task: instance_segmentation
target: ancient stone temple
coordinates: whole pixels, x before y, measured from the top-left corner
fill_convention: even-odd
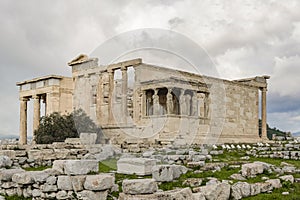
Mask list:
[[[85,55],[81,55],[67,64],[72,67],[72,78],[53,76],[45,77],[23,82],[17,84],[20,88],[21,107],[20,142],[24,144],[26,135],[26,102],[30,97],[36,100],[34,111],[34,128],[38,127],[39,111],[38,113],[40,99],[46,99],[47,114],[57,110],[62,113],[81,108],[102,128],[104,134],[114,143],[120,144],[133,141],[160,143],[196,144],[211,143],[251,143],[266,140],[266,96],[268,76],[259,76],[252,78],[231,81],[173,69],[161,67],[143,63],[141,59],[134,59],[108,65],[98,65],[98,58],[89,58]],[[258,121],[260,111],[262,122],[262,134],[259,135]]]
[[[72,78],[54,75],[47,76],[16,83],[19,87],[20,107],[20,138],[19,140],[21,144],[25,144],[27,141],[27,102],[33,99],[33,130],[36,130],[38,128],[40,119],[41,103],[44,103],[45,114],[49,114],[54,112],[67,113],[72,112],[72,99],[73,87]]]

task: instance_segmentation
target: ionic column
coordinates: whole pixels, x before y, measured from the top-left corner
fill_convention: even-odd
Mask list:
[[[267,88],[263,87],[261,91],[262,91],[261,100],[261,111],[262,127],[262,133],[261,138],[264,139],[268,139],[267,136],[267,120],[266,105],[267,107],[266,102],[266,96]]]
[[[158,89],[155,89],[154,91],[154,95],[152,96],[153,100],[153,115],[159,115],[159,102]]]
[[[209,94],[207,93],[205,93],[204,102],[204,117],[207,118],[209,114]]]
[[[109,94],[108,99],[109,97],[108,102],[108,124],[113,124],[113,116],[112,109],[113,99],[114,83],[114,71],[112,70],[108,70],[109,80]]]
[[[124,122],[126,123],[127,116],[128,116],[127,99],[128,82],[128,78],[127,69],[126,67],[122,67],[121,69],[122,75],[122,112],[123,110],[122,114],[124,118]]]
[[[26,144],[27,144],[27,104],[28,98],[26,98],[22,97],[21,99],[20,97],[20,135],[19,142],[21,145]]]
[[[40,97],[36,95],[34,96],[33,97],[33,101],[34,101],[33,105],[34,109],[33,118],[33,133],[34,133],[34,131],[38,129],[40,121]],[[33,139],[35,139],[35,135],[33,134],[33,137],[34,135]]]
[[[173,96],[171,92],[172,92],[172,88],[168,88],[167,99],[167,114],[172,114],[174,106],[173,101]]]

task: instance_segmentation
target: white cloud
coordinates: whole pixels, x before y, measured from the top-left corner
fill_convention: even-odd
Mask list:
[[[234,79],[243,77],[267,74],[271,75],[269,91],[271,108],[270,120],[284,128],[294,127],[300,129],[300,125],[292,124],[292,117],[299,116],[297,98],[300,94],[298,83],[300,73],[299,69],[300,35],[300,1],[294,0],[281,1],[265,0],[249,0],[245,1],[233,0],[228,1],[216,0],[206,0],[202,1],[190,0],[179,0],[155,1],[151,0],[139,1],[90,1],[86,2],[78,1],[50,1],[42,2],[29,0],[25,2],[10,0],[2,0],[0,4],[0,67],[1,77],[0,82],[2,101],[11,102],[15,100],[18,106],[17,90],[14,83],[26,79],[45,74],[59,74],[70,75],[70,68],[66,67],[67,62],[80,53],[90,53],[105,40],[121,32],[147,27],[156,28],[171,29],[187,36],[206,49],[209,54],[217,65],[221,77]],[[5,119],[5,123],[10,125],[1,125],[0,132],[18,132],[18,114],[15,104],[6,105],[2,103],[0,119]],[[287,98],[292,106],[284,107],[285,111],[278,108]],[[276,115],[286,117],[287,121],[277,118]],[[291,107],[295,109],[295,113],[290,112]]]
[[[275,92],[281,95],[282,96],[295,96],[300,98],[300,89],[299,85],[300,77],[299,79],[300,71],[300,66],[299,68],[300,60],[300,55],[296,55],[292,57],[284,57],[280,58],[276,57],[275,60],[274,72],[272,76],[270,91],[275,93]]]

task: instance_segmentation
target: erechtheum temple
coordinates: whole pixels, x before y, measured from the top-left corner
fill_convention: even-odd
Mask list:
[[[101,127],[104,134],[114,143],[119,144],[132,140],[144,142],[192,144],[217,143],[252,143],[267,140],[266,109],[267,76],[259,76],[251,78],[230,81],[153,65],[143,63],[142,59],[135,59],[103,66],[98,64],[98,59],[81,55],[67,64],[72,68],[72,77],[66,77],[51,75],[17,83],[20,90],[20,143],[25,144],[27,140],[27,102],[33,98],[33,130],[38,128],[40,117],[41,102],[45,102],[45,113],[59,112],[63,114],[79,108],[83,109],[95,123]],[[259,120],[260,116],[262,121],[262,132],[259,136]]]

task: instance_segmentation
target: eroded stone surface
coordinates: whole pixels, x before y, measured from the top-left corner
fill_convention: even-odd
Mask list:
[[[0,181],[10,181],[12,180],[12,176],[15,174],[25,172],[25,170],[21,169],[6,169],[8,170],[4,170],[0,171]]]
[[[127,194],[149,194],[154,193],[156,192],[158,188],[157,184],[154,179],[133,179],[129,180],[124,180],[122,183],[122,188],[124,193]]]
[[[232,185],[231,189],[232,191],[231,195],[233,198],[234,199],[241,199],[245,197],[249,197],[251,194],[251,187],[249,183],[245,182],[238,182],[233,185]]]
[[[177,178],[179,178],[181,174],[185,174],[187,172],[187,168],[183,166],[179,165],[157,165],[152,168],[152,176],[156,181],[163,182],[168,182],[172,181]]]
[[[203,186],[196,188],[193,189],[194,192],[203,194],[207,200],[220,199],[225,199],[223,200],[229,199],[230,195],[230,185],[227,183],[220,183],[216,184],[212,184],[204,186]]]
[[[147,175],[153,174],[152,173],[152,167],[156,165],[156,160],[152,159],[142,158],[122,158],[117,161],[117,169],[118,173],[127,174]]]
[[[94,172],[98,172],[99,169],[98,162],[94,160],[66,160],[64,163],[64,172],[65,174],[76,175],[83,175]]]
[[[113,176],[109,174],[101,174],[97,175],[91,175],[87,176],[85,181],[84,183],[84,187],[86,190],[99,191],[109,189],[113,187],[114,185],[114,180],[115,180],[114,176]]]

